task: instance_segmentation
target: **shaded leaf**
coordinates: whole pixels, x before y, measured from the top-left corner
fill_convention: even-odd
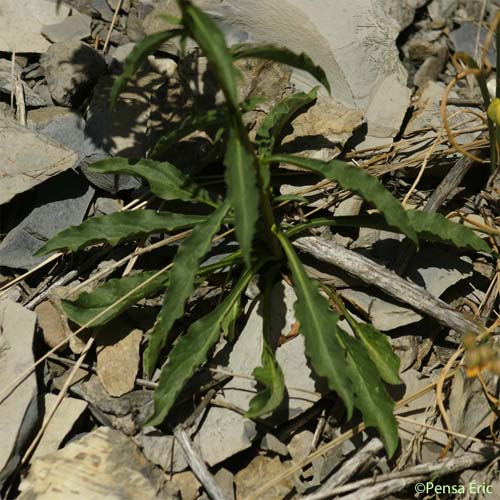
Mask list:
[[[256,141],[260,150],[266,150],[272,153],[278,144],[277,142],[281,135],[285,126],[289,123],[290,119],[302,108],[314,101],[317,96],[317,92],[318,88],[315,88],[308,93],[300,92],[284,98],[269,112],[259,128],[256,135]]]
[[[158,386],[154,394],[154,414],[145,425],[152,426],[161,424],[167,416],[184,385],[195,372],[207,359],[208,353],[220,337],[222,322],[245,289],[253,275],[254,271],[248,270],[235,285],[225,299],[210,313],[192,324],[185,335],[181,336],[171,351],[167,362],[162,369]]]
[[[347,410],[348,418],[353,414],[353,398],[351,384],[347,376],[346,355],[337,338],[339,315],[331,310],[327,300],[320,294],[318,284],[308,277],[304,267],[286,236],[279,234],[278,236],[287,257],[292,276],[297,298],[294,308],[296,317],[300,324],[300,332],[304,336],[306,352],[316,373],[321,376],[326,378],[330,389],[337,392],[343,401]]]
[[[396,227],[418,245],[417,235],[411,224],[405,211],[397,199],[373,176],[361,169],[341,161],[333,160],[329,162],[289,155],[274,155],[267,161],[272,162],[282,162],[308,169],[334,181],[338,182],[343,188],[359,195],[372,204],[381,212],[387,223]]]
[[[235,334],[235,329],[236,323],[242,312],[241,300],[238,299],[233,306],[226,315],[223,320],[221,326],[222,331],[224,336],[230,341],[234,340]]]
[[[147,36],[142,40],[136,44],[134,48],[125,61],[122,74],[115,80],[111,93],[111,103],[113,107],[119,95],[127,81],[134,76],[136,72],[150,54],[154,53],[161,45],[171,39],[184,34],[184,30],[180,29],[173,29],[175,30],[163,31]]]
[[[219,110],[210,110],[205,112],[192,115],[189,115],[184,119],[168,134],[160,138],[156,143],[150,155],[150,157],[154,159],[163,154],[175,145],[180,140],[198,130],[206,130],[210,128],[224,123],[225,117],[224,113]]]
[[[249,418],[257,418],[273,411],[278,408],[285,396],[286,392],[284,376],[274,354],[271,331],[272,305],[271,301],[273,286],[275,283],[275,277],[278,269],[276,268],[272,271],[268,271],[266,274],[267,279],[263,297],[263,344],[261,358],[261,366],[254,369],[253,376],[264,388],[257,393],[252,399],[249,404],[249,408],[245,416]]]
[[[259,190],[257,184],[257,174],[255,166],[255,157],[240,137],[235,125],[231,129],[224,162],[226,169],[225,175],[228,191],[228,196],[235,213],[235,226],[236,234],[245,262],[249,267],[253,239],[259,212]]]
[[[36,255],[43,255],[56,250],[65,250],[76,251],[90,245],[105,242],[113,246],[126,241],[161,232],[174,231],[191,227],[205,220],[207,216],[197,215],[189,215],[166,212],[157,212],[153,210],[138,210],[126,212],[119,212],[98,217],[92,217],[80,225],[68,228],[59,233],[51,239],[38,251]]]
[[[386,382],[390,384],[396,385],[401,383],[399,375],[400,359],[394,352],[388,337],[369,324],[356,322],[355,329],[370,358],[375,365],[382,379]]]
[[[314,64],[310,57],[303,53],[297,54],[285,47],[279,47],[269,44],[258,45],[242,44],[233,47],[232,51],[234,59],[249,58],[255,58],[269,60],[280,63],[308,72],[330,92],[331,90],[328,80],[324,71],[320,66]]]
[[[376,428],[380,434],[389,458],[393,455],[398,446],[399,439],[397,423],[393,413],[394,403],[387,391],[374,364],[363,346],[359,340],[338,329],[337,335],[341,341],[347,348],[347,373],[353,388],[355,406],[361,411],[366,426]]]
[[[188,1],[182,0],[179,4],[183,14],[183,22],[185,27],[198,44],[210,62],[214,70],[217,80],[223,91],[227,101],[234,111],[238,109],[238,95],[236,81],[236,73],[233,64],[233,58],[226,44],[225,38],[222,32],[209,16]]]
[[[151,160],[139,160],[137,161],[119,157],[115,157],[96,162],[89,167],[90,171],[101,173],[128,174],[141,177],[147,180],[153,193],[164,200],[198,201],[214,205],[209,193],[195,183],[187,176],[170,163],[166,162],[158,162]]]
[[[213,212],[205,221],[197,225],[189,236],[181,243],[174,259],[172,268],[170,272],[170,282],[163,305],[155,324],[150,333],[148,346],[144,354],[144,368],[148,377],[152,376],[160,353],[166,344],[170,332],[176,320],[184,314],[185,303],[194,291],[196,277],[198,273],[201,259],[210,251],[212,240],[219,229],[223,219],[230,207],[226,203]]]
[[[81,293],[76,300],[62,300],[62,308],[70,319],[81,326],[92,320],[90,326],[98,326],[108,322],[139,301],[152,296],[165,289],[168,283],[168,273],[163,273],[155,277],[156,271],[142,272],[121,278],[112,279],[93,291]],[[109,311],[103,312],[112,305]],[[94,319],[99,315],[99,319]]]
[[[470,228],[449,220],[439,213],[431,213],[415,210],[408,210],[407,214],[411,224],[421,238],[431,240],[436,240],[451,244],[458,247],[468,248],[473,250],[491,253],[489,245],[483,240]]]

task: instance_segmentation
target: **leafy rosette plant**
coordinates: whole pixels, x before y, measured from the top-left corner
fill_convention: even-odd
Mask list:
[[[404,210],[396,198],[374,177],[356,166],[336,160],[330,162],[279,153],[284,129],[295,115],[315,101],[317,89],[287,96],[268,113],[252,142],[242,118],[250,104],[238,102],[236,61],[241,58],[262,58],[286,64],[309,73],[329,91],[326,74],[304,54],[298,55],[285,48],[268,45],[239,45],[229,49],[223,34],[211,18],[187,0],[177,0],[182,14],[178,29],[153,34],[138,43],[126,61],[122,75],[115,81],[111,98],[113,102],[147,57],[167,41],[177,37],[183,45],[188,36],[194,40],[208,60],[225,98],[224,105],[187,118],[155,145],[149,159],[133,160],[115,157],[95,163],[90,170],[100,173],[130,174],[144,179],[158,198],[202,204],[210,208],[209,216],[143,210],[91,218],[79,226],[67,229],[48,242],[38,253],[44,254],[57,250],[75,251],[100,242],[114,245],[151,235],[190,229],[190,233],[179,246],[170,271],[160,274],[149,271],[110,280],[91,293],[82,293],[76,300],[63,302],[65,313],[79,325],[99,326],[107,322],[141,299],[165,292],[163,304],[149,336],[144,356],[144,371],[149,378],[161,364],[159,383],[154,395],[155,409],[148,425],[159,425],[165,420],[187,382],[206,361],[211,350],[240,314],[242,297],[251,279],[258,273],[262,283],[264,320],[261,365],[253,373],[261,388],[250,403],[247,416],[253,418],[269,414],[280,405],[286,394],[283,373],[276,359],[269,333],[270,294],[274,283],[283,275],[290,275],[296,293],[295,314],[305,341],[306,353],[315,371],[341,399],[350,420],[355,409],[360,410],[366,425],[378,429],[390,457],[398,446],[397,424],[393,412],[394,405],[385,384],[399,384],[399,361],[386,337],[370,325],[356,321],[335,296],[322,293],[320,283],[309,277],[291,242],[295,236],[317,226],[377,227],[401,233],[418,246],[418,238],[436,240],[488,253],[490,248],[471,230],[449,221],[440,215]],[[280,164],[294,165],[313,173],[359,195],[379,212],[369,216],[321,218],[291,227],[282,218],[272,188],[272,178]],[[157,155],[194,131],[209,129],[215,125],[222,128],[225,141],[225,198],[219,198],[168,162],[154,161]],[[213,310],[194,322],[172,343],[174,324],[185,315],[187,302],[201,282],[220,270],[227,272],[230,287]],[[216,235],[232,229],[240,248],[214,265],[201,265],[213,248]],[[354,334],[348,333],[338,325],[341,317],[347,318]]]

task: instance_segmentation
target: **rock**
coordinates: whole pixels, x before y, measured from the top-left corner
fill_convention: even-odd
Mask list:
[[[270,433],[266,433],[263,437],[260,444],[260,449],[284,456],[288,456],[289,452],[287,446],[275,436]]]
[[[249,447],[257,434],[255,423],[242,417],[231,410],[217,407],[209,407],[194,440],[206,462],[212,466]],[[276,411],[271,418],[273,422],[288,421],[310,408],[321,396],[314,393],[317,389],[305,352],[303,337],[298,336],[278,347],[276,357],[282,369],[289,394],[287,406]],[[239,337],[233,346],[225,369],[239,374],[250,375],[260,362],[262,343],[262,312],[256,307],[251,313]],[[293,308],[295,297],[293,289],[287,285],[274,287],[272,300],[273,304],[272,309],[275,316],[271,323],[272,338],[278,338],[280,334],[287,335],[292,330],[295,320]],[[246,410],[250,400],[255,394],[255,382],[247,379],[234,378],[224,385],[224,400]],[[296,387],[310,392],[296,391]],[[214,442],[218,443],[217,447],[212,446]]]
[[[201,484],[197,479],[195,475],[190,471],[178,473],[173,475],[171,479],[173,485],[180,491],[182,500],[196,500],[198,497]]]
[[[39,325],[42,330],[44,340],[48,347],[53,348],[67,338],[67,326],[63,320],[60,313],[50,301],[45,301],[35,307],[34,311],[37,316],[37,320]]]
[[[130,498],[173,500],[177,498],[172,487],[166,480],[165,476],[146,460],[132,440],[119,432],[107,427],[101,427],[60,450],[33,461],[27,477],[22,480],[19,488],[22,494],[17,498],[26,500],[32,498],[43,500],[62,498],[68,499],[85,498]]]
[[[228,500],[235,500],[234,481],[234,475],[228,470],[224,468],[220,468],[215,475],[215,479]]]
[[[99,78],[106,70],[106,65],[101,55],[91,47],[79,41],[73,41],[54,43],[40,59],[52,98],[56,103],[68,107],[77,107],[88,94]]]
[[[97,364],[97,373],[102,385],[111,396],[117,397],[133,390],[135,385],[135,380],[138,371],[140,358],[139,351],[142,338],[142,331],[138,329],[134,329],[125,321],[119,318],[103,326],[101,333],[96,340]]]
[[[476,40],[478,28],[476,23],[469,21],[464,21],[460,27],[450,33],[450,37],[453,43],[456,52],[465,52],[473,57],[475,52]],[[494,69],[496,66],[496,53],[495,44],[491,43],[489,48],[488,55],[489,60]],[[487,30],[483,27],[481,27],[480,36],[480,44],[479,49],[481,50],[483,44],[484,44],[487,33]]]
[[[384,0],[382,4],[386,13],[398,22],[401,31],[402,30],[406,29],[412,22],[415,16],[416,10],[424,6],[428,0]]]
[[[427,58],[417,71],[414,77],[415,85],[420,88],[424,87],[430,81],[436,81],[439,75],[444,69],[448,55],[448,49],[445,47],[440,48],[436,54]]]
[[[12,90],[12,82],[11,63],[5,59],[0,59],[0,91],[1,93],[10,95]],[[45,100],[40,96],[23,81],[21,79],[21,83],[23,87],[25,99],[25,104],[28,106],[45,106],[46,104]],[[18,76],[20,72],[18,67],[15,71],[15,75]]]
[[[16,468],[31,438],[39,417],[39,409],[37,399],[38,387],[36,373],[32,373],[5,398],[0,406],[0,461],[0,487]],[[5,388],[18,376],[32,366],[35,360],[33,348],[36,318],[36,314],[8,299],[1,299],[0,304],[0,386]]]
[[[315,104],[304,113],[300,114],[292,121],[293,133],[283,137],[283,151],[297,153],[301,156],[316,158],[325,161],[329,161],[339,154],[341,149],[352,135],[353,131],[361,125],[363,120],[362,113],[358,110],[348,108],[341,103],[329,97],[320,96]]]
[[[410,101],[411,90],[406,87],[407,73],[400,61],[395,41],[401,28],[397,21],[387,15],[381,2],[370,0],[338,0],[333,3],[327,0],[318,0],[312,4],[303,0],[288,0],[277,5],[273,0],[249,0],[242,2],[235,0],[202,0],[198,4],[206,10],[223,29],[230,43],[246,42],[271,43],[287,47],[297,52],[305,52],[324,69],[332,88],[332,96],[348,108],[358,107],[363,113],[368,124],[368,136],[382,144],[398,132]],[[293,81],[301,91],[317,84],[314,78],[295,71]]]
[[[87,403],[76,398],[65,397],[62,401],[49,424],[45,430],[39,443],[31,459],[31,460],[42,457],[57,450],[63,441],[73,428],[76,423],[87,408]],[[49,393],[45,395],[45,411],[49,412],[57,400],[57,396]]]
[[[10,120],[1,120],[0,125],[0,150],[7,152],[0,161],[0,205],[8,202],[16,195],[26,191],[54,176],[72,167],[77,159],[77,155],[73,152],[55,142],[48,139],[25,128]]]
[[[364,202],[363,198],[357,195],[352,195],[345,200],[341,201],[335,209],[333,214],[336,216],[350,216],[359,215],[362,206]]]
[[[65,107],[53,106],[32,110],[27,113],[27,123],[29,128],[38,132],[54,140],[77,153],[80,161],[84,155],[84,143],[85,137],[84,132],[85,122],[82,116],[78,113]]]
[[[2,12],[0,18],[0,51],[4,52],[31,53],[43,53],[49,48],[50,44],[41,34],[42,26],[59,22],[66,18],[70,10],[68,6],[62,4],[57,12],[55,3],[51,0],[38,0],[34,2],[31,0],[2,0]]]
[[[236,489],[236,496],[238,499],[245,498],[261,486],[286,471],[288,467],[280,461],[279,457],[271,458],[263,456],[258,456],[250,462],[248,466],[238,472],[235,477]],[[289,495],[294,487],[293,478],[289,477],[265,492],[259,498],[263,500],[271,500],[288,498]]]
[[[81,40],[90,37],[91,33],[90,27],[91,19],[90,17],[73,10],[73,14],[62,21],[56,24],[45,25],[42,30],[42,34],[50,41],[54,43],[61,42],[66,42],[76,40]]]
[[[108,215],[120,211],[123,207],[123,203],[121,200],[110,198],[101,197],[96,199],[94,205],[94,215],[98,216],[103,215]]]
[[[412,310],[357,290],[346,289],[339,292],[342,297],[352,303],[364,313],[369,316],[370,321],[374,327],[383,332],[388,331],[420,321],[423,317]]]
[[[455,11],[457,10],[459,2],[458,0],[432,0],[427,7],[429,15],[433,21],[445,20],[450,19]]]
[[[163,469],[166,473],[177,473],[186,470],[188,466],[181,448],[177,443],[173,435],[166,435],[155,429],[149,428],[145,428],[134,438],[141,448],[146,458]]]
[[[113,15],[113,11],[110,6],[107,0],[92,0],[92,7],[99,15],[104,21],[111,22]]]
[[[81,224],[95,191],[84,180],[73,172],[66,172],[46,182],[33,193],[29,202],[27,215],[11,230],[7,234],[0,244],[0,265],[15,268],[30,269],[46,259],[46,256],[36,257],[32,255],[44,245],[48,239],[70,226]]]
[[[293,436],[290,442],[287,447],[294,462],[298,463],[307,457],[310,453],[312,449],[313,438],[314,434],[310,431],[306,430],[298,433]]]

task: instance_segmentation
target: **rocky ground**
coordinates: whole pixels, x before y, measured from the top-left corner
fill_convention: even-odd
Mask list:
[[[176,14],[174,0],[64,0],[57,12],[53,0],[2,0],[0,7],[0,397],[0,486],[3,498],[180,498],[273,499],[296,498],[431,498],[443,484],[464,488],[463,498],[500,498],[500,479],[494,445],[498,431],[498,377],[487,370],[470,378],[459,365],[461,340],[473,317],[488,326],[495,321],[498,309],[498,265],[490,255],[428,244],[413,255],[396,234],[370,229],[315,233],[317,245],[301,245],[311,274],[336,288],[354,313],[388,335],[401,360],[401,386],[393,387],[402,444],[394,460],[386,460],[380,440],[359,426],[359,419],[346,424],[338,404],[311,372],[293,314],[294,292],[285,282],[275,298],[285,297],[286,311],[275,310],[283,341],[277,352],[290,396],[287,409],[270,418],[251,422],[243,416],[257,387],[251,375],[260,360],[260,307],[249,307],[258,293],[249,287],[246,321],[242,323],[231,355],[214,357],[196,382],[189,387],[171,425],[159,429],[141,427],[151,411],[152,393],[158,379],[144,380],[141,361],[145,338],[162,301],[146,299],[106,326],[89,354],[84,337],[70,335],[75,329],[61,312],[60,299],[100,284],[107,277],[148,269],[172,256],[171,248],[133,258],[134,246],[98,247],[89,252],[36,258],[33,254],[53,235],[92,216],[141,208],[152,202],[149,191],[135,177],[94,174],[86,166],[109,156],[147,157],[153,144],[193,110],[195,89],[203,88],[204,99],[218,99],[204,58],[191,46],[183,59],[176,44],[164,45],[133,78],[113,113],[108,106],[110,86],[134,44],[146,35],[170,27],[160,13]],[[497,250],[500,182],[485,165],[463,156],[446,138],[440,108],[445,89],[456,73],[451,56],[461,50],[479,59],[489,24],[500,5],[497,0],[289,0],[279,3],[273,0],[201,0],[197,3],[219,22],[230,43],[245,41],[270,42],[307,53],[326,70],[333,95],[320,94],[317,103],[293,121],[283,148],[320,159],[344,158],[375,175],[408,207],[439,213],[490,233],[487,241]],[[356,196],[306,175],[287,172],[277,190],[308,197],[290,204],[290,217],[304,220],[315,215],[357,215],[370,209]],[[487,129],[479,91],[473,77],[460,80],[450,91],[446,112],[458,145],[484,160],[489,156]],[[246,61],[241,62],[240,98],[263,96],[267,99],[246,120],[251,130],[282,96],[310,88],[315,82],[283,66]],[[196,132],[167,152],[166,159],[191,174],[221,161],[208,135]],[[362,263],[335,261],[323,247],[354,250],[392,271],[386,281]],[[207,284],[193,300],[209,305],[215,291]],[[401,275],[418,286],[402,294]],[[495,50],[492,44],[489,54],[494,89]],[[60,393],[67,393],[54,415],[51,411]],[[51,349],[55,350],[33,370],[34,362]],[[490,487],[487,491],[470,490],[471,483]],[[416,485],[433,481],[424,494]],[[215,480],[217,495],[208,485]]]

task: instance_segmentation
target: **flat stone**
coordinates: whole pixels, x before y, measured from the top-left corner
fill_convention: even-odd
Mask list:
[[[38,387],[36,373],[32,372],[0,405],[0,460],[0,487],[16,468],[38,422],[39,412],[37,401],[37,395]],[[35,313],[8,299],[1,299],[0,304],[0,383],[1,387],[7,387],[11,381],[33,365],[35,359],[33,351],[33,344],[36,320]]]
[[[167,483],[163,474],[147,461],[132,440],[121,433],[108,427],[101,427],[55,452],[33,461],[27,477],[22,480],[20,487],[21,493],[18,498],[26,500],[36,498],[43,500],[69,498],[114,498],[140,498],[146,500],[160,499],[167,500],[177,499],[173,488]]]
[[[236,491],[237,498],[246,498],[259,487],[278,476],[287,470],[288,466],[281,462],[279,457],[270,458],[263,456],[257,456],[245,468],[241,470],[235,475]],[[287,498],[294,486],[293,477],[290,477],[285,480],[280,482],[262,494],[259,498],[263,500],[271,500]]]
[[[93,188],[83,179],[73,172],[66,172],[48,181],[36,189],[30,200],[31,208],[26,216],[8,233],[0,244],[0,265],[14,268],[29,269],[46,259],[46,256],[36,257],[32,255],[45,244],[50,238],[68,227],[80,224],[83,220],[94,193]]]
[[[9,120],[1,120],[0,125],[0,149],[4,154],[0,161],[0,205],[8,202],[16,195],[26,191],[54,176],[74,166],[78,156],[72,151],[49,139]]]
[[[63,320],[60,313],[50,301],[45,301],[36,306],[34,310],[37,316],[37,320],[43,334],[44,340],[48,347],[53,348],[67,338],[67,326]]]
[[[97,364],[97,374],[103,386],[110,395],[116,397],[120,396],[133,390],[135,385],[135,379],[138,372],[140,357],[139,351],[142,338],[142,331],[138,329],[133,329],[130,324],[123,320],[118,318],[103,326],[101,333],[96,340]]]
[[[61,21],[66,18],[70,10],[70,8],[62,3],[58,12],[56,9],[56,3],[51,0],[38,0],[34,2],[31,0],[2,0],[2,12],[0,18],[0,51],[9,52],[15,51],[18,53],[43,53],[49,48],[50,44],[40,33],[44,25],[53,24]]]
[[[307,457],[310,453],[312,449],[313,438],[314,434],[310,430],[306,430],[296,433],[292,438],[290,442],[287,446],[293,461],[297,463],[301,461]]]
[[[176,473],[181,472],[187,469],[188,465],[185,459],[183,452],[173,435],[166,435],[155,429],[149,428],[145,428],[134,438],[141,448],[145,456],[148,460],[162,468],[166,473]]]
[[[52,106],[28,111],[27,118],[27,124],[29,128],[54,140],[77,153],[80,161],[84,155],[84,146],[85,134],[84,136],[85,121],[80,114],[68,108],[60,106]]]
[[[87,407],[87,402],[75,398],[65,397],[62,401],[49,424],[45,430],[41,439],[30,461],[42,457],[57,450],[63,441],[70,432]],[[50,411],[57,399],[56,395],[49,393],[45,395],[45,412]]]
[[[91,36],[91,31],[90,26],[91,22],[91,18],[74,10],[72,15],[66,18],[61,22],[44,26],[41,33],[50,41],[54,43],[75,40],[80,40]]]
[[[175,474],[170,478],[174,486],[178,488],[181,494],[182,500],[196,500],[199,495],[199,491],[201,487],[201,484],[196,477],[191,471],[187,471]]]
[[[106,65],[102,56],[91,47],[77,40],[54,43],[41,58],[40,63],[43,68],[52,99],[58,104],[68,107],[77,107],[90,92],[100,75],[106,71]]]

